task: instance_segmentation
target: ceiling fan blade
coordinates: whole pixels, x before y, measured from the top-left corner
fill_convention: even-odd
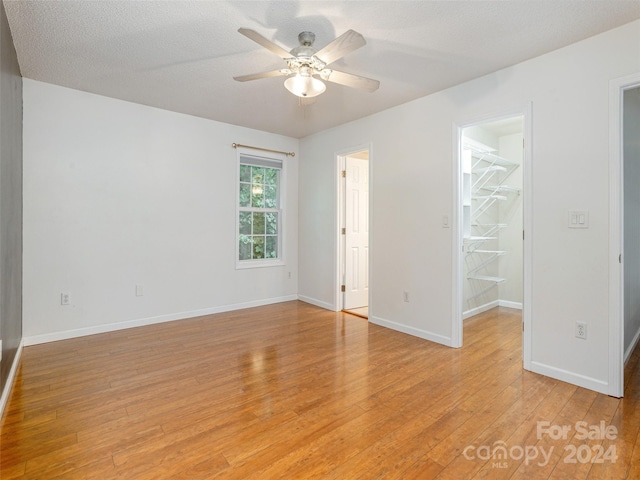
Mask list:
[[[354,30],[348,30],[316,53],[315,56],[327,65],[335,61],[353,51],[365,45],[366,42],[363,36]]]
[[[286,60],[292,57],[291,53],[287,51],[283,48],[277,45],[266,38],[257,32],[253,30],[245,28],[239,28],[238,32],[242,34],[248,38],[259,44],[273,53],[277,55]]]
[[[327,77],[322,77],[329,81],[350,87],[364,90],[369,92],[373,92],[379,88],[380,82],[376,80],[339,71],[331,70]]]
[[[243,82],[248,81],[260,79],[288,75],[287,71],[279,70],[274,70],[276,71],[271,71],[251,74],[232,77],[237,81]]]

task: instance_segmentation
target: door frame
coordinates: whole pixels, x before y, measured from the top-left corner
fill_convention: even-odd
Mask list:
[[[341,289],[344,280],[345,250],[345,243],[344,238],[341,232],[343,227],[345,211],[345,184],[341,172],[345,169],[346,157],[352,154],[367,150],[369,153],[369,162],[368,166],[369,178],[368,201],[368,223],[369,227],[368,254],[368,282],[369,286],[368,299],[369,317],[371,317],[372,305],[372,287],[373,269],[371,264],[372,252],[372,230],[373,226],[372,205],[372,188],[371,188],[373,176],[373,151],[371,143],[366,143],[343,149],[335,152],[334,156],[335,174],[336,210],[335,241],[337,255],[334,267],[334,277],[335,281],[334,298],[335,311],[341,311],[344,307],[344,295]]]
[[[608,394],[615,397],[622,397],[624,390],[624,281],[624,253],[624,172],[623,111],[624,91],[640,87],[640,72],[627,76],[610,80],[609,85],[609,149],[609,202],[610,206],[609,257],[609,351]]]
[[[463,268],[464,264],[463,255],[463,217],[462,184],[463,180],[462,157],[462,133],[465,128],[508,118],[519,116],[523,117],[523,136],[524,140],[523,163],[523,203],[522,207],[523,221],[523,308],[522,312],[523,330],[523,365],[526,370],[531,370],[532,330],[532,242],[533,235],[532,220],[532,180],[533,176],[532,159],[532,104],[529,103],[519,107],[497,111],[453,123],[453,150],[455,159],[453,180],[454,206],[452,227],[453,225],[452,286],[452,346],[458,348],[463,346]]]

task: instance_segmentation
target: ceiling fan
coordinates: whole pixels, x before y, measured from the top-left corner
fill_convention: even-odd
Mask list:
[[[284,83],[285,87],[293,94],[303,98],[314,97],[324,92],[326,87],[322,80],[333,82],[339,84],[372,92],[378,89],[380,81],[327,68],[328,65],[366,44],[363,36],[353,30],[349,30],[318,51],[314,48],[315,34],[307,31],[302,32],[297,36],[300,44],[289,52],[269,40],[254,30],[241,27],[238,32],[259,44],[286,61],[287,67],[277,70],[233,77],[237,81],[241,82],[279,76],[288,76]]]

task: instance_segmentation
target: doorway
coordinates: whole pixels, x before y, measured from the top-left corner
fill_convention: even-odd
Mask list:
[[[640,203],[637,185],[640,180],[640,144],[636,133],[640,127],[640,73],[610,81],[610,220],[609,329],[609,371],[608,392],[611,396],[622,397],[624,393],[624,367],[640,340],[640,316],[637,312],[640,307],[640,297],[637,293],[640,286],[640,222],[637,217],[637,209]]]
[[[523,325],[523,351],[524,367],[528,369],[530,329],[527,302],[530,282],[527,278],[530,261],[530,245],[525,236],[525,205],[529,205],[527,187],[530,178],[527,141],[530,123],[530,107],[508,114],[457,127],[456,146],[459,156],[457,183],[457,220],[456,248],[459,253],[454,263],[455,277],[453,346],[462,347],[464,321],[495,308],[497,313],[509,309],[509,315],[516,313]]]
[[[622,128],[623,142],[623,245],[624,254],[622,258],[622,267],[624,271],[623,282],[623,294],[624,298],[623,311],[623,327],[624,363],[629,359],[640,338],[640,217],[638,213],[640,206],[640,191],[637,187],[640,183],[640,140],[637,135],[640,130],[640,85],[623,91],[623,124]]]
[[[338,157],[340,164],[340,227],[341,249],[340,271],[341,283],[341,303],[343,311],[365,318],[369,317],[369,160],[369,148],[347,153]]]

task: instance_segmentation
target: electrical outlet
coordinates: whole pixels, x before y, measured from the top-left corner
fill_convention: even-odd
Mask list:
[[[144,294],[143,285],[141,284],[136,284],[135,288],[135,292],[136,296],[143,296]]]
[[[583,322],[576,322],[575,327],[575,336],[576,338],[585,339],[587,338],[587,324]]]
[[[61,295],[61,305],[70,305],[71,301],[70,300],[70,294],[65,292],[62,292]]]
[[[404,302],[409,302],[409,292],[405,291],[403,293],[403,298]]]

